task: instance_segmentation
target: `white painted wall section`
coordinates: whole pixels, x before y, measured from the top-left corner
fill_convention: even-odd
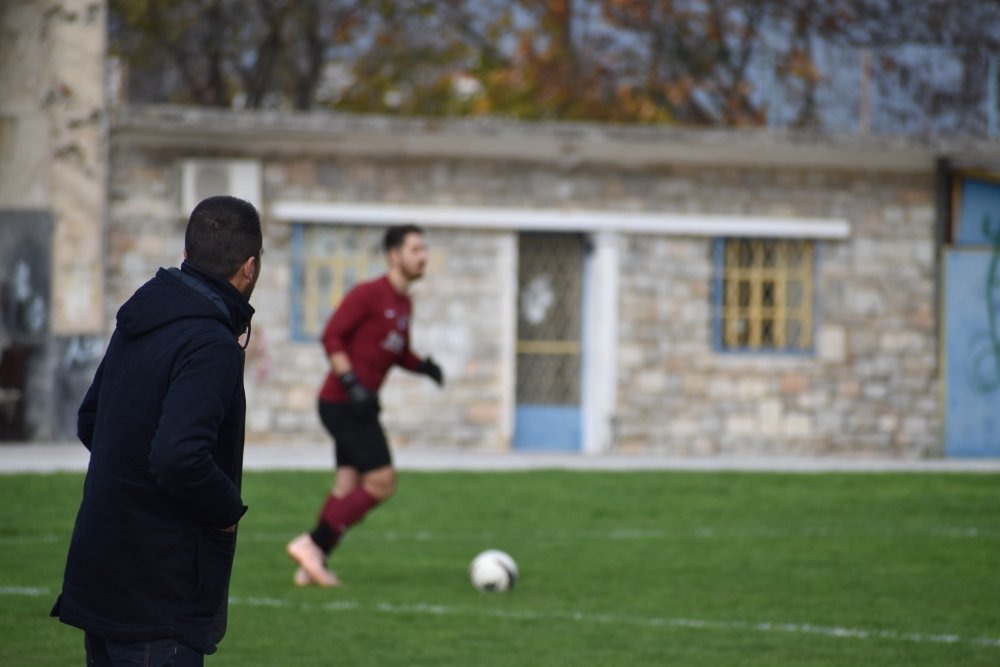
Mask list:
[[[617,397],[618,302],[619,286],[619,235],[612,232],[601,232],[591,236],[592,248],[587,269],[587,302],[584,309],[584,329],[582,395],[583,433],[582,451],[587,454],[608,453],[613,447],[613,421]]]

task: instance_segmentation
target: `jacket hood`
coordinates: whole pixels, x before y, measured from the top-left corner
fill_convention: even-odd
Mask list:
[[[180,270],[160,268],[155,276],[136,291],[131,298],[122,305],[117,314],[117,327],[128,337],[137,337],[181,319],[192,318],[208,318],[220,321],[237,336],[245,332],[254,309],[244,300],[241,308],[231,308],[232,295],[226,294],[218,287]],[[245,314],[245,322],[234,323],[233,314]]]

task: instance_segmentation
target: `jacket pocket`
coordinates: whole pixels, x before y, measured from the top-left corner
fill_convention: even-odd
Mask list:
[[[198,536],[198,583],[195,603],[198,614],[210,616],[214,615],[224,601],[222,598],[228,589],[228,584],[231,573],[235,551],[235,534],[208,527],[200,529]]]

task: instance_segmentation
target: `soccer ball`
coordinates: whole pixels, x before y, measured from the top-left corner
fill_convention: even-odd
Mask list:
[[[501,550],[491,549],[482,552],[475,557],[470,564],[470,579],[473,586],[480,591],[505,591],[514,587],[518,576],[518,568],[511,556]]]

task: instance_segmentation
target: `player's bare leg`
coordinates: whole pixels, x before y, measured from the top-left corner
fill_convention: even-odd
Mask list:
[[[375,469],[362,475],[360,482],[366,492],[380,503],[389,499],[396,492],[396,474],[394,469],[391,465]]]
[[[300,565],[296,570],[293,576],[293,583],[299,587],[305,587],[313,585],[313,582],[311,578]]]
[[[294,585],[301,586],[317,585],[322,586],[336,586],[340,583],[336,575],[326,567],[326,555],[307,533],[299,536],[288,545],[288,554],[300,564],[293,576]],[[343,498],[360,484],[360,475],[354,467],[348,466],[339,466],[336,471],[333,487],[331,494],[334,498]]]
[[[302,542],[296,547],[307,562],[312,563],[312,567],[307,570],[305,562],[291,553],[292,544],[289,544],[289,554],[299,565],[292,577],[292,582],[297,586],[335,586],[340,583],[336,575],[326,567],[326,554],[322,554],[321,558],[322,570],[317,569],[315,562],[315,554],[308,543]],[[333,488],[330,493],[335,498],[343,498],[361,484],[361,476],[356,468],[349,466],[338,466],[333,483]],[[309,541],[322,553],[321,549],[310,538]],[[302,534],[293,541],[302,541]]]
[[[357,469],[351,466],[339,466],[336,470],[332,494],[339,498],[345,497],[361,483],[361,476]]]
[[[294,582],[298,585],[305,585],[312,584],[324,587],[338,586],[340,582],[334,573],[328,570],[325,563],[326,556],[322,549],[316,545],[309,533],[303,533],[287,544],[286,551],[291,558],[297,562],[305,576],[300,575],[298,571],[294,574]]]

